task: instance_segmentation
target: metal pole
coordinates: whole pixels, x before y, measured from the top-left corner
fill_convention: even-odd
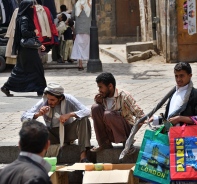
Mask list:
[[[87,65],[87,72],[92,72],[90,73],[98,72],[102,72],[102,64],[99,58],[99,51],[98,34],[98,30],[96,20],[95,2],[95,1],[96,0],[92,0],[92,18],[90,30],[90,48],[89,59]]]

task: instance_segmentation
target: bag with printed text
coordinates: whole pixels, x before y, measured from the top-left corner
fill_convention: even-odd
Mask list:
[[[169,135],[160,133],[164,126],[163,126],[157,131],[146,130],[140,150],[136,164],[134,171],[134,175],[145,180],[161,184],[168,184],[170,183],[169,162],[169,141],[168,136]]]

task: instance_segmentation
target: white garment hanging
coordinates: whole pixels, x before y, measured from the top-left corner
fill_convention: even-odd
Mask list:
[[[16,19],[18,11],[19,8],[16,8],[13,13],[12,16],[11,20],[8,27],[5,37],[8,38],[9,38],[6,48],[6,54],[5,52],[6,59],[6,63],[9,64],[16,64],[16,60],[10,60],[9,62],[8,57],[16,58],[16,54],[15,56],[11,55],[12,51],[12,46],[13,44],[15,31]]]
[[[6,17],[5,10],[2,0],[0,0],[0,6],[2,14],[2,23],[3,25],[6,21]]]
[[[35,5],[36,9],[36,11],[38,19],[40,25],[41,31],[42,36],[46,36],[50,38],[52,37],[51,31],[47,15],[43,7],[44,6],[39,5]]]

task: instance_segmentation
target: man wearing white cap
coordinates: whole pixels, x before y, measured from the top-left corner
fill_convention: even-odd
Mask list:
[[[80,162],[88,162],[86,155],[86,149],[91,147],[90,141],[91,137],[91,126],[88,117],[90,114],[90,109],[89,109],[79,102],[76,98],[69,94],[64,94],[64,88],[57,84],[53,83],[49,83],[47,87],[45,88],[43,97],[38,103],[29,110],[23,113],[21,120],[23,122],[38,118],[39,116],[43,116],[45,122],[49,132],[49,138],[52,144],[60,144],[61,148],[65,142],[70,142],[78,138],[78,144],[80,145],[81,149]]]

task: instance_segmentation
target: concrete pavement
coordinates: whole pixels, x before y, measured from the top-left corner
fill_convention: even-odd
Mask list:
[[[163,58],[159,56],[143,61],[139,61],[131,64],[121,61],[114,57],[113,58],[107,54],[106,49],[110,47],[110,50],[120,56],[126,59],[126,50],[125,45],[100,45],[100,59],[101,59],[104,72],[111,72],[115,76],[117,83],[117,88],[121,88],[130,92],[136,100],[140,107],[147,113],[154,107],[157,103],[175,84],[173,73],[174,64],[168,64],[163,62]],[[0,93],[0,115],[1,119],[0,124],[0,146],[14,146],[18,144],[18,135],[21,125],[20,118],[23,111],[32,107],[40,98],[34,93],[14,93],[14,97],[7,97],[2,93]],[[47,83],[52,82],[60,83],[65,88],[65,92],[73,95],[77,98],[84,104],[90,108],[93,103],[94,96],[97,92],[97,86],[95,80],[96,76],[100,73],[87,73],[86,70],[82,71],[78,71],[75,67],[71,69],[61,69],[45,70],[45,74]],[[0,87],[6,81],[10,74],[10,70],[5,71],[7,72],[0,73]],[[197,75],[195,71],[197,71],[197,63],[191,64],[193,71],[193,79],[194,87],[197,83]],[[143,129],[138,132],[136,136],[136,144],[140,146],[143,136]],[[91,140],[92,146],[97,144],[94,132]],[[164,111],[163,107],[158,113]],[[39,120],[44,121],[40,117]],[[101,50],[105,49],[105,52]]]

